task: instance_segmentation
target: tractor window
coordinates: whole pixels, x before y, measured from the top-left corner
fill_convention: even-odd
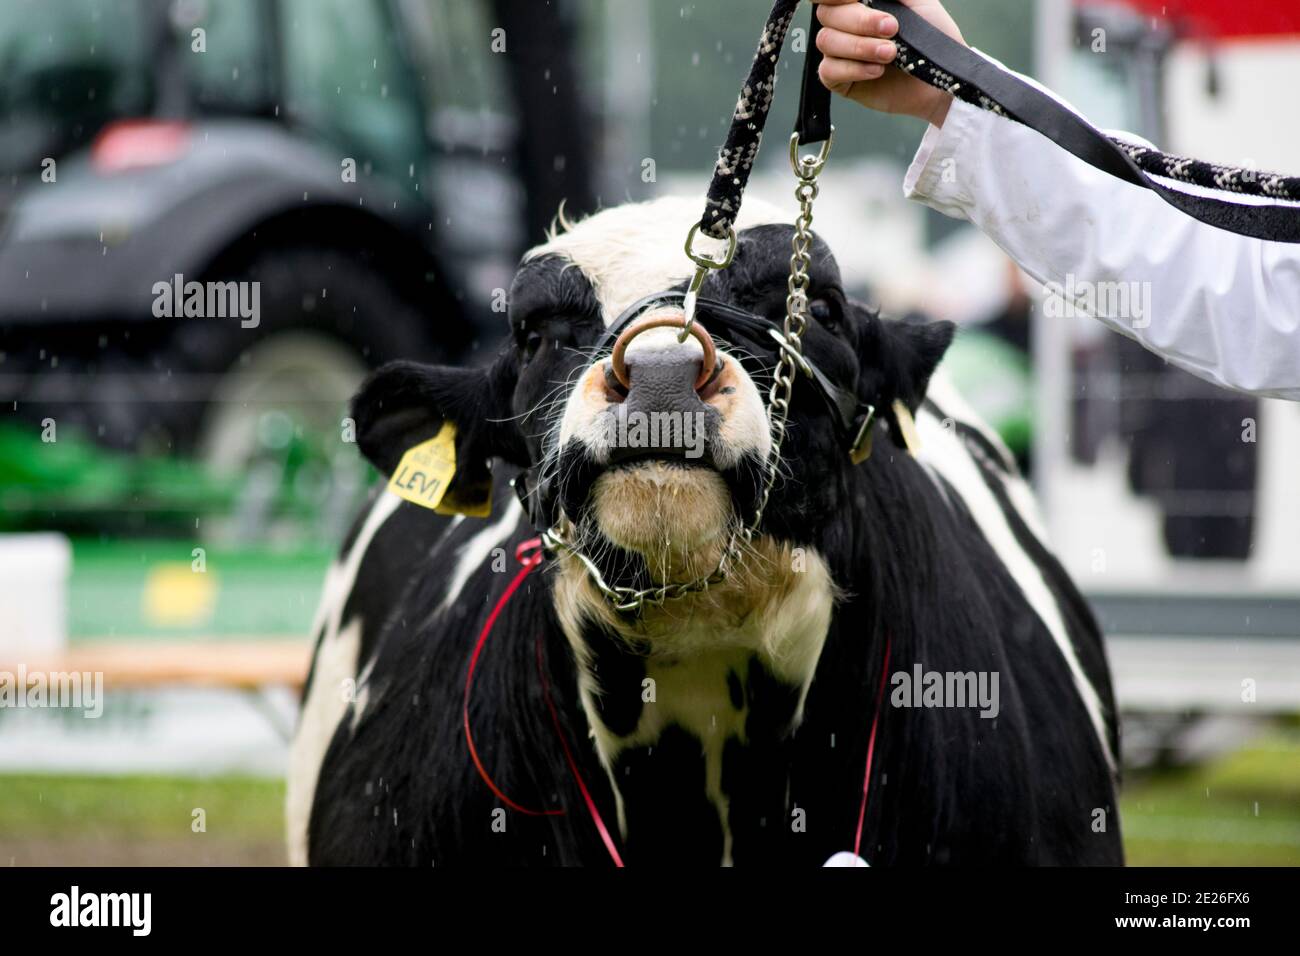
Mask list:
[[[107,121],[123,115],[142,115],[151,103],[151,85],[144,41],[144,25],[138,0],[3,0],[0,4],[0,150],[0,173],[38,168],[42,157],[57,157],[90,140]]]
[[[407,61],[386,4],[380,0],[282,0],[285,104],[289,117],[331,140],[363,168],[369,163],[404,183],[412,180],[411,170],[421,168],[427,149],[423,113],[416,78]]]
[[[172,25],[189,80],[194,102],[205,112],[256,113],[268,109],[271,99],[267,39],[267,18],[264,4],[257,0],[182,0],[171,7]]]

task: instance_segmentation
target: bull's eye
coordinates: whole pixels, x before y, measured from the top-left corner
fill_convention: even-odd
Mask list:
[[[839,312],[835,304],[827,299],[818,298],[812,301],[809,306],[809,312],[816,321],[829,331],[834,332],[839,330],[841,322]]]
[[[552,317],[539,320],[525,322],[517,334],[517,343],[524,361],[528,362],[548,343],[555,347],[562,347],[574,344],[574,338],[572,330],[567,322],[560,318]]]
[[[525,361],[531,360],[539,349],[545,337],[538,331],[531,331],[526,334],[521,348]]]

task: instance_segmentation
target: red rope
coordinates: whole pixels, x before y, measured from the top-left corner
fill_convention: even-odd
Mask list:
[[[528,575],[543,562],[540,539],[535,538],[520,544],[516,551],[516,557],[523,565],[496,603],[479,635],[471,656],[466,678],[463,707],[463,721],[466,739],[471,758],[481,778],[498,799],[513,809],[530,816],[550,816],[563,815],[565,810],[533,810],[517,804],[502,792],[489,775],[480,758],[472,734],[469,710],[473,680],[479,657],[492,630],[501,612]],[[524,552],[535,549],[535,553],[526,556]]]
[[[853,851],[859,857],[866,809],[868,802],[875,743],[891,654],[891,640],[887,633],[884,657],[875,711],[870,731],[863,784],[863,789]]]
[[[545,698],[557,736],[563,748],[567,762],[584,799],[588,811],[610,856],[617,867],[623,868],[624,864],[618,852],[611,835],[602,818],[593,798],[587,788],[571,751],[559,720],[558,714],[551,698],[549,684],[544,671],[542,657],[542,644],[539,636],[536,645],[537,661]]]
[[[547,810],[535,810],[524,807],[510,799],[495,783],[483,765],[474,742],[470,721],[469,712],[473,681],[479,657],[501,612],[529,574],[542,564],[544,559],[540,537],[520,543],[516,550],[516,557],[523,566],[506,588],[489,615],[478,637],[470,659],[466,679],[463,709],[463,721],[467,744],[474,765],[482,780],[499,800],[516,811],[532,816],[556,816],[565,814],[565,809]],[[617,867],[624,866],[613,840],[585,783],[562,729],[543,666],[541,637],[536,642],[537,663],[545,700],[558,738],[564,751],[567,762],[605,847]]]

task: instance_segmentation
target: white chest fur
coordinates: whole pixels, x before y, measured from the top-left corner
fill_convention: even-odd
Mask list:
[[[797,690],[797,704],[789,729],[797,724],[822,651],[837,592],[823,559],[815,552],[761,540],[746,565],[746,573],[714,589],[649,611],[633,625],[614,615],[578,567],[565,567],[556,583],[557,611],[580,664],[579,685],[597,751],[618,796],[620,829],[627,836],[622,795],[614,768],[619,755],[630,748],[652,747],[667,727],[678,726],[699,741],[705,759],[707,796],[717,810],[724,831],[724,863],[730,860],[727,797],[722,788],[724,751],[729,739],[745,743],[751,700],[748,678],[750,662],[755,659],[778,681]],[[588,666],[590,653],[583,640],[584,623],[594,620],[610,635],[647,647],[640,715],[634,730],[621,736],[610,731],[600,720],[596,697],[604,691]]]

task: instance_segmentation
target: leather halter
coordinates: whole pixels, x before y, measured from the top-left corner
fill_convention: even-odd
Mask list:
[[[838,385],[809,358],[801,356],[800,368],[829,413],[838,439],[850,461],[857,465],[869,456],[876,411],[874,406],[862,400],[854,390]],[[696,311],[716,339],[741,349],[770,365],[775,365],[781,350],[781,332],[779,324],[755,314],[717,300],[702,297],[697,299]],[[521,473],[514,481],[514,487],[533,527],[542,532],[554,523],[557,492],[550,480],[541,480],[539,467],[535,466]],[[683,308],[685,296],[683,291],[665,290],[642,298],[625,309],[606,330],[597,344],[598,352],[608,352],[625,329],[650,311],[662,307]]]

